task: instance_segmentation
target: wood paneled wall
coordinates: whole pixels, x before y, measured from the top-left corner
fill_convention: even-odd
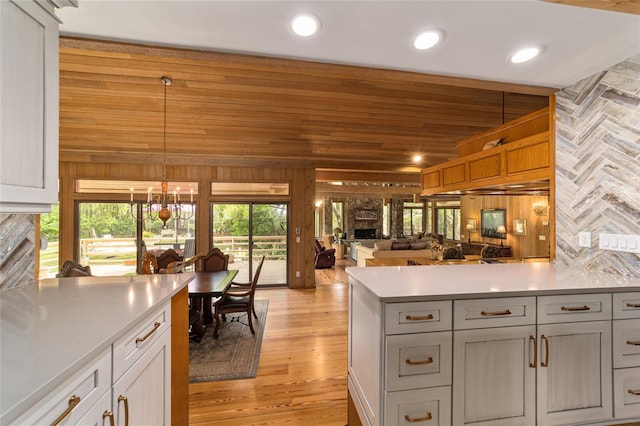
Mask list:
[[[288,182],[290,186],[290,196],[277,198],[270,197],[263,200],[284,201],[289,202],[289,288],[313,288],[315,284],[314,263],[315,250],[314,245],[314,210],[315,174],[314,169],[304,168],[248,168],[205,166],[192,167],[186,166],[167,166],[167,176],[171,180],[198,182],[197,200],[196,253],[206,253],[209,249],[211,234],[210,203],[214,201],[240,201],[242,198],[225,199],[215,195],[209,195],[211,181],[246,182]],[[74,179],[85,179],[146,180],[157,181],[161,178],[162,169],[160,165],[141,165],[102,163],[61,162],[60,167],[60,265],[64,260],[77,258],[78,247],[74,247],[74,225],[78,219],[74,207],[76,201],[90,201],[101,200],[129,202],[129,194],[79,194],[74,192]],[[295,227],[301,227],[301,235],[295,234]],[[252,197],[250,201],[264,201],[257,197]],[[296,277],[295,271],[300,271],[300,277]],[[299,235],[300,242],[295,242]]]
[[[507,232],[506,239],[502,240],[504,245],[512,246],[512,256],[517,258],[526,257],[550,257],[551,231],[551,223],[549,214],[552,210],[548,196],[526,196],[520,195],[516,196],[466,195],[460,197],[462,241],[467,241],[469,232],[464,230],[468,218],[477,219],[477,232],[471,234],[471,239],[476,242],[480,241],[493,244],[499,244],[500,240],[495,238],[481,237],[480,229],[481,223],[481,209],[502,208],[506,209],[506,224]],[[514,235],[513,219],[526,219],[526,235]],[[538,216],[533,210],[534,203],[543,203],[548,206],[546,214]],[[540,236],[546,238],[541,241]]]

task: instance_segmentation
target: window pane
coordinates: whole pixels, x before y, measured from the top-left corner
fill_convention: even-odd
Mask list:
[[[79,203],[79,229],[80,263],[91,267],[92,274],[98,276],[136,275],[136,226],[137,222],[131,214],[129,203]]]
[[[337,201],[332,201],[332,227],[331,232],[337,228],[341,228],[344,233],[343,220],[343,202],[341,201],[335,202]]]
[[[46,239],[46,248],[42,246],[39,255],[40,259],[39,264],[39,279],[55,277],[60,268],[59,261],[59,204],[52,205],[51,213],[45,213],[40,215],[40,235]]]

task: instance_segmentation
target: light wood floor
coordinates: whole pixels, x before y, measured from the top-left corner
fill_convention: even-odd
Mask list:
[[[344,426],[347,422],[347,322],[348,282],[344,266],[355,266],[355,262],[346,259],[338,260],[335,268],[316,270],[316,289],[307,290],[275,289],[258,289],[256,297],[270,299],[257,377],[252,379],[190,384],[189,425],[232,425],[236,426],[255,425],[336,425]]]

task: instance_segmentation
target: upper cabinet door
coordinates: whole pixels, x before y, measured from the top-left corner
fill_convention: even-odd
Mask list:
[[[29,0],[0,1],[0,213],[37,213],[50,211],[50,205],[57,202],[59,94],[58,21],[53,14],[53,8],[47,10],[45,4]]]

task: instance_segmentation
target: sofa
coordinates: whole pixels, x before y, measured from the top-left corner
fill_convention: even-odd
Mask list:
[[[366,266],[366,259],[377,258],[418,258],[431,257],[432,252],[431,247],[431,242],[436,240],[443,245],[443,237],[437,234],[419,234],[411,239],[383,240],[376,240],[372,245],[360,245],[356,246],[357,254],[357,266],[362,267]]]

